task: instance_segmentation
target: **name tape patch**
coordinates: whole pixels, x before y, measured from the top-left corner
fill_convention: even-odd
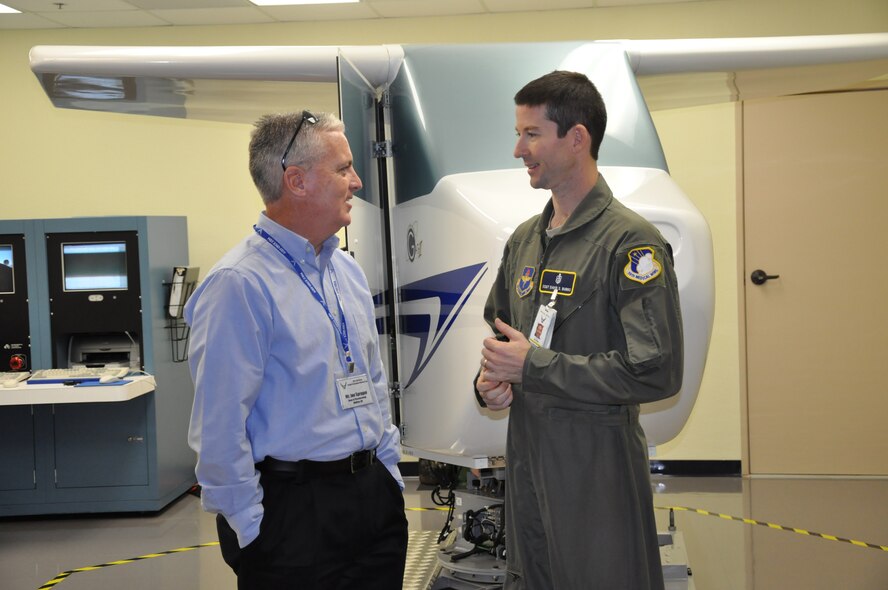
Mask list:
[[[542,271],[540,279],[540,292],[550,294],[557,292],[559,296],[572,296],[577,278],[577,273],[569,271],[546,269]]]

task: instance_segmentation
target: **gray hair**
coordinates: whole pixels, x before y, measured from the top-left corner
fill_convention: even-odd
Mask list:
[[[249,147],[249,170],[264,203],[272,203],[280,198],[283,175],[281,159],[297,127],[303,119],[303,111],[290,113],[264,115],[255,124]],[[344,124],[336,115],[328,113],[315,113],[316,123],[304,121],[287,155],[286,165],[310,168],[315,164],[321,155],[324,146],[321,140],[322,134],[328,132],[344,132]]]

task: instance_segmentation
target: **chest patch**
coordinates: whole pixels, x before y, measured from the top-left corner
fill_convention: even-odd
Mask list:
[[[631,280],[639,283],[644,284],[658,276],[662,273],[662,265],[656,259],[653,247],[646,246],[633,249],[628,253],[629,262],[624,269],[624,275]]]
[[[534,283],[533,278],[535,274],[535,268],[531,266],[525,266],[519,279],[516,284],[516,291],[519,297],[523,298],[529,294],[533,289]]]
[[[570,296],[573,294],[577,276],[575,272],[559,270],[544,269],[540,278],[540,292],[550,294],[556,291],[559,296]]]

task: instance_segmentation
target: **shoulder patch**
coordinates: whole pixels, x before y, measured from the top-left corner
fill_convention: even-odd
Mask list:
[[[516,284],[516,291],[519,297],[523,298],[529,294],[533,289],[534,283],[533,278],[535,274],[535,268],[532,266],[525,266]]]
[[[644,284],[658,276],[662,273],[662,265],[655,257],[655,251],[653,247],[649,246],[634,248],[627,254],[629,261],[624,270],[624,275],[629,279],[639,283]]]

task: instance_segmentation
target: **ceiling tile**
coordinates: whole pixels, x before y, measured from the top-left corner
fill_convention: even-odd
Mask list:
[[[446,1],[436,0],[368,0],[367,4],[381,16],[388,18],[438,16],[483,13],[487,12],[480,0],[450,0]]]
[[[247,0],[56,0],[62,3],[62,9],[58,9],[54,0],[0,0],[5,4],[24,13],[17,15],[0,15],[0,29],[78,27],[131,27],[181,25],[200,25],[327,20],[396,18],[403,17],[428,17],[455,15],[532,11],[655,4],[666,2],[698,2],[707,0],[546,0],[542,2],[538,0],[361,0],[359,4],[256,7]]]
[[[182,10],[197,9],[226,8],[235,7],[248,8],[254,6],[247,0],[127,0],[129,4],[139,8],[150,10],[171,9],[184,9]]]
[[[13,8],[30,13],[62,13],[88,11],[134,10],[135,8],[131,3],[120,0],[59,0],[55,1],[49,0],[2,0],[2,3]],[[62,7],[57,7],[60,2]]]
[[[64,25],[50,21],[39,16],[31,14],[0,14],[0,29],[41,29],[60,28]]]
[[[113,11],[71,12],[59,11],[55,12],[39,13],[43,17],[58,23],[71,27],[84,28],[129,27],[159,26],[168,25],[168,23],[144,11],[134,10],[115,10]]]
[[[194,9],[187,9],[151,10],[150,13],[174,25],[211,25],[234,24],[249,24],[275,22],[272,18],[253,8],[196,8]]]
[[[365,3],[357,4],[325,5],[283,6],[272,6],[261,7],[262,11],[278,21],[296,21],[360,19],[377,18],[377,14]]]
[[[545,4],[538,0],[483,0],[485,6],[492,12],[538,11],[545,11],[566,9],[587,8],[594,8],[600,3],[596,0],[546,0]]]

